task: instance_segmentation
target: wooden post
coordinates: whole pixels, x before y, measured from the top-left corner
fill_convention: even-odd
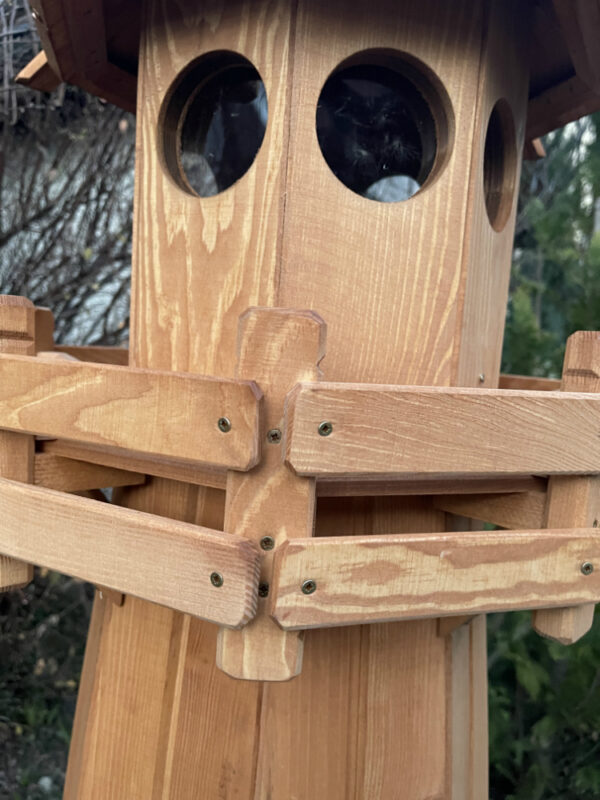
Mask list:
[[[600,520],[600,479],[596,476],[582,477],[551,477],[549,480],[545,527],[597,527]],[[583,331],[573,334],[568,341],[565,356],[561,389],[567,391],[600,392],[600,333]],[[592,626],[595,608],[594,604],[568,608],[536,611],[533,615],[533,625],[536,631],[546,637],[564,644],[571,644],[581,638]]]
[[[32,303],[24,297],[4,295],[0,297],[0,352],[22,355],[36,355],[35,333],[36,310]],[[34,482],[34,436],[2,430],[0,434],[0,477],[30,483]],[[28,564],[0,555],[0,590],[7,590],[28,584],[33,579],[33,567]]]
[[[497,385],[527,95],[527,16],[518,0],[403,0],[344,1],[238,0],[215,7],[192,0],[146,0],[140,52],[132,346],[133,365],[234,377],[238,318],[251,306],[314,309],[328,324],[328,347],[322,370],[327,380],[451,386]],[[441,636],[435,620],[306,632],[302,673],[285,684],[234,680],[215,667],[216,631],[206,624],[128,597],[123,607],[95,611],[72,747],[66,799],[127,796],[129,800],[178,800],[221,797],[255,800],[324,797],[330,800],[393,799],[401,790],[404,800],[481,800],[487,793],[487,747],[485,621],[482,616]],[[407,53],[437,94],[439,169],[431,182],[408,202],[378,203],[354,194],[335,177],[322,156],[315,133],[315,113],[324,82],[349,56],[373,51]],[[164,157],[165,135],[179,128],[168,104],[180,75],[203,54],[214,51],[237,52],[255,65],[267,89],[269,122],[254,164],[236,184],[214,197],[200,198],[184,188]],[[316,535],[443,531],[448,520],[426,497],[376,497],[322,497],[317,502]],[[223,493],[159,479],[126,492],[127,505],[210,525],[222,524]],[[489,162],[486,146],[490,124],[502,141],[500,160]],[[268,381],[268,363],[255,366]]]

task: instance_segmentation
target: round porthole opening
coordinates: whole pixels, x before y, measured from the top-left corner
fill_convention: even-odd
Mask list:
[[[503,230],[510,216],[514,199],[518,166],[516,134],[514,120],[509,104],[506,100],[502,99],[495,104],[490,115],[485,139],[483,171],[484,194],[487,213],[492,227],[499,232]]]
[[[268,107],[265,86],[256,68],[243,56],[229,51],[219,51],[204,55],[187,67],[178,77],[165,98],[159,121],[164,163],[176,183],[188,193],[201,197],[210,197],[223,192],[239,180],[251,168],[263,141],[267,125]]]
[[[356,55],[342,63],[325,82],[318,101],[316,120],[317,139],[324,159],[335,176],[348,188],[362,197],[381,202],[397,202],[410,199],[437,175],[449,151],[450,130],[450,101],[441,83],[425,65],[404,54],[387,51],[367,51]]]

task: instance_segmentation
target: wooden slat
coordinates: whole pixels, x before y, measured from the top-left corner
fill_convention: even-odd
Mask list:
[[[532,476],[481,477],[463,477],[450,479],[425,479],[417,480],[409,478],[388,481],[338,480],[322,479],[317,482],[317,497],[396,496],[491,493],[513,493],[545,491],[546,481]],[[39,443],[43,452],[74,460],[96,464],[132,472],[142,473],[212,488],[226,490],[226,474],[224,470],[210,469],[199,465],[156,459],[138,454],[124,453],[101,447],[62,440],[52,440]]]
[[[469,495],[450,495],[435,497],[433,501],[435,507],[450,513],[511,529],[526,528],[536,529],[544,526],[546,503],[546,492],[523,492],[521,493]]]
[[[34,464],[34,483],[39,486],[60,491],[69,492],[142,484],[145,480],[145,475],[135,472],[78,461],[47,453],[36,453]]]
[[[472,532],[358,537],[346,536],[287,542],[276,555],[276,576],[273,594],[273,616],[284,629],[298,629],[449,615],[582,604],[600,599],[600,569],[584,576],[581,567],[586,561],[600,565],[600,538],[595,528],[515,531]],[[308,596],[300,590],[305,580],[316,581],[316,591]]]
[[[544,522],[544,527],[579,527],[598,526],[600,518],[600,477],[567,478],[558,476],[550,478],[548,485],[548,499]],[[600,334],[596,332],[581,331],[572,335],[567,342],[561,387],[566,391],[600,392]],[[566,644],[573,643],[582,637],[592,626],[594,614],[594,605],[589,605],[550,611],[546,610],[536,612],[533,616],[533,626],[540,634]]]
[[[190,375],[63,361],[38,360],[16,356],[0,355],[0,427],[11,430],[92,443],[168,458],[202,462],[242,470],[252,467],[257,461],[259,450],[257,435],[259,417],[260,391],[249,381],[221,380]],[[231,431],[223,434],[218,427],[219,417],[227,417],[231,422]]]
[[[0,298],[0,353],[19,353],[23,355],[34,355],[36,351],[36,311],[32,303],[24,297],[3,295]],[[32,484],[34,477],[34,437],[0,429],[0,477]],[[33,567],[29,564],[0,555],[0,589],[9,589],[25,585],[33,579]]]
[[[319,376],[319,364],[325,353],[325,323],[315,313],[293,310],[256,308],[248,311],[241,317],[237,377],[253,375],[265,390],[265,412],[260,437],[266,441],[268,431],[276,429],[284,435],[283,418],[286,394],[297,381],[309,376],[314,380]],[[311,536],[314,528],[316,497],[315,479],[297,477],[283,462],[281,441],[265,445],[261,465],[246,474],[230,472],[228,476],[225,515],[225,529],[259,542],[267,534],[273,538],[275,547],[279,547],[290,538]],[[303,640],[298,634],[283,632],[266,613],[267,598],[263,598],[253,622],[240,631],[220,631],[218,640],[217,665],[232,677],[256,680],[284,681],[298,675],[302,667]],[[274,552],[264,551],[261,568],[262,587],[271,585]]]
[[[53,348],[57,351],[68,354],[81,361],[105,364],[111,364],[123,366],[127,366],[129,359],[129,352],[127,348],[119,347],[88,346],[57,345]]]
[[[341,477],[355,475],[390,476],[410,473],[449,476],[459,474],[579,474],[600,472],[600,398],[592,394],[555,392],[517,392],[502,390],[455,389],[332,384],[301,384],[289,397],[290,429],[286,459],[298,474]],[[324,420],[334,426],[331,435],[321,436],[317,430]]]
[[[553,5],[560,23],[569,52],[578,77],[596,94],[600,94],[600,60],[598,56],[598,43],[600,35],[600,2],[596,0],[553,0]]]
[[[507,374],[501,374],[499,380],[499,389],[526,390],[551,391],[560,389],[560,380],[555,379]]]
[[[44,92],[52,92],[60,85],[61,79],[53,70],[43,49],[19,72],[15,79],[16,83]]]
[[[526,136],[529,139],[535,139],[584,116],[597,111],[600,105],[600,96],[590,89],[577,74],[559,83],[551,86],[546,90],[529,101]]]
[[[33,563],[228,626],[237,627],[246,623],[255,613],[258,581],[258,549],[243,537],[227,537],[216,531],[49,490],[0,479],[0,553]],[[210,575],[219,572],[224,579],[221,587],[212,586]]]

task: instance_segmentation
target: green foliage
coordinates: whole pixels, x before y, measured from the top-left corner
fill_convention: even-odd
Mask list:
[[[92,589],[78,581],[53,573],[36,571],[35,581],[24,589],[0,595],[0,750],[0,799],[7,800],[59,800],[62,794],[68,747],[91,603]]]

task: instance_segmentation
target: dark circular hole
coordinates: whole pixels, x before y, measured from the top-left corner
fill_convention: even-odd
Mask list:
[[[185,70],[178,78],[165,99],[161,121],[164,160],[172,176],[182,188],[201,197],[210,197],[226,190],[244,175],[253,163],[264,138],[268,113],[267,99],[264,84],[256,68],[246,59],[238,54],[220,51],[204,55]]]
[[[432,173],[440,148],[440,139],[444,147],[447,136],[445,113],[426,71],[399,54],[380,56],[367,53],[352,59],[339,67],[327,80],[322,90],[317,107],[317,136],[322,153],[331,170],[344,185],[361,196],[382,202],[395,202],[407,200],[418,192]]]
[[[486,208],[491,225],[496,231],[500,231],[505,227],[511,212],[516,185],[516,178],[518,165],[516,136],[513,116],[507,101],[501,99],[495,105],[491,112],[485,139],[483,172],[484,190]]]

